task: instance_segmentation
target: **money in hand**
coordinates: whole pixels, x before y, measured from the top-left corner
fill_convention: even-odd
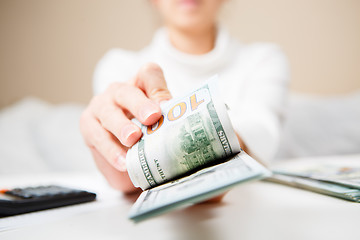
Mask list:
[[[127,169],[130,177],[135,187],[139,187],[144,190],[154,187],[214,163],[221,161],[226,158],[232,156],[241,151],[239,143],[228,116],[225,105],[220,99],[216,86],[217,84],[216,79],[211,79],[204,85],[198,89],[181,98],[173,99],[161,106],[163,114],[158,122],[152,126],[142,126],[143,137],[128,151],[126,158]]]

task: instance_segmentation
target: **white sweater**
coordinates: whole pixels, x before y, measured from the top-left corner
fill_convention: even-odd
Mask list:
[[[258,43],[247,45],[242,44],[231,38],[224,29],[219,28],[214,49],[210,52],[202,55],[192,55],[181,52],[173,47],[169,41],[166,29],[162,28],[157,31],[151,44],[139,52],[128,51],[121,49],[112,49],[99,61],[94,74],[94,90],[95,94],[103,92],[111,82],[128,80],[135,76],[139,68],[147,62],[155,62],[162,67],[168,87],[174,97],[179,96],[198,86],[204,81],[214,75],[219,73],[220,81],[220,88],[224,102],[231,108],[230,117],[235,129],[254,156],[262,161],[267,162],[273,157],[277,150],[288,86],[289,74],[287,61],[280,49],[276,45],[265,43]]]

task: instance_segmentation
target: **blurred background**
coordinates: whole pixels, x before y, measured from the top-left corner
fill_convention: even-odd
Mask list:
[[[0,80],[0,108],[29,95],[36,96],[53,103],[70,102],[87,103],[92,95],[91,86],[92,75],[96,63],[107,50],[113,47],[138,50],[147,45],[151,40],[153,32],[159,25],[159,21],[148,0],[61,0],[0,0]],[[280,45],[288,56],[292,70],[292,81],[291,90],[297,92],[323,95],[348,93],[360,88],[360,1],[354,0],[296,0],[229,0],[222,12],[221,21],[229,30],[233,36],[243,42],[266,41],[274,42]]]
[[[77,120],[81,111],[92,95],[92,77],[95,65],[107,50],[116,47],[139,51],[151,41],[153,32],[159,27],[159,20],[149,1],[145,0],[1,0],[0,5],[0,96],[0,144],[2,144],[0,155],[3,159],[12,159],[15,168],[16,159],[33,154],[39,162],[51,159],[55,164],[59,164],[51,154],[53,145],[71,147],[72,142],[68,139],[77,129]],[[220,20],[235,38],[244,43],[260,41],[273,42],[280,45],[288,57],[291,66],[292,78],[291,89],[292,95],[289,111],[289,122],[285,128],[284,151],[278,155],[286,158],[318,154],[338,154],[360,152],[360,129],[359,125],[360,87],[360,0],[272,0],[229,0],[222,11]],[[82,149],[77,155],[73,152],[57,158],[81,158],[86,150]],[[329,139],[333,140],[330,146],[323,142]],[[75,140],[80,143],[82,138],[76,134]],[[22,141],[27,144],[27,148],[18,144]]]

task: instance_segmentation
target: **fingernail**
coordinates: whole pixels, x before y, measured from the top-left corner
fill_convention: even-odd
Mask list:
[[[120,154],[117,160],[117,164],[116,165],[118,166],[116,166],[119,171],[125,172],[127,170],[126,165],[126,158],[122,155]]]
[[[121,133],[122,139],[126,142],[128,142],[130,136],[137,132],[138,130],[138,129],[135,125],[131,124],[129,124],[125,126],[122,129],[122,135]],[[122,144],[126,145],[125,143]]]
[[[143,121],[145,121],[151,117],[152,115],[157,114],[159,113],[159,109],[160,110],[158,105],[150,101],[147,104],[143,105],[140,111],[140,117],[141,117]]]

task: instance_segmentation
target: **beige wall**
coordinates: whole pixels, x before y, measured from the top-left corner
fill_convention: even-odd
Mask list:
[[[28,95],[33,95],[55,103],[71,101],[85,103],[91,98],[91,80],[94,67],[97,61],[109,48],[118,47],[136,50],[146,45],[159,22],[148,1],[143,0],[0,0],[0,108]],[[229,0],[222,13],[221,19],[235,37],[244,42],[263,41],[275,42],[281,45],[288,56],[292,69],[292,91],[319,94],[335,94],[349,92],[360,88],[360,0]]]

